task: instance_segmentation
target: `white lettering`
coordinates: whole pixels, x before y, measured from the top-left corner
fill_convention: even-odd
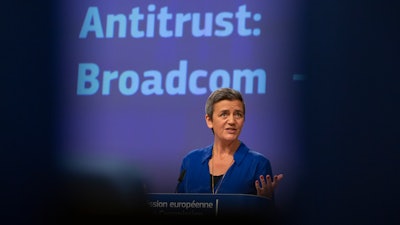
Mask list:
[[[179,70],[174,70],[169,72],[166,77],[166,90],[170,95],[174,95],[178,94],[182,95],[186,94],[186,87],[187,67],[187,61],[185,60],[180,60]],[[176,80],[178,82],[173,82]]]
[[[78,77],[77,82],[78,80],[77,87],[77,95],[92,95],[96,93],[99,88],[99,80],[98,82],[97,77],[99,74],[99,68],[97,64],[91,63],[80,63],[78,67]]]
[[[94,32],[96,38],[102,38],[105,36],[104,35],[100,18],[98,7],[89,7],[86,14],[81,30],[79,36],[79,38],[87,38],[89,32]]]
[[[126,71],[122,73],[118,83],[118,85],[120,92],[124,95],[132,95],[136,93],[138,91],[139,87],[139,78],[138,74],[134,71]],[[129,83],[128,81],[130,81],[130,86],[128,85]]]
[[[78,65],[77,95],[95,95],[99,90],[102,83],[101,92],[102,95],[109,95],[118,91],[123,95],[128,96],[140,93],[144,95],[161,95],[165,94],[172,95],[185,95],[189,93],[196,95],[202,95],[215,90],[221,87],[231,87],[248,94],[265,94],[266,90],[267,76],[265,70],[259,68],[254,70],[246,69],[234,69],[232,74],[225,70],[219,69],[210,72],[201,69],[188,72],[188,60],[180,60],[178,69],[167,72],[165,76],[165,83],[163,83],[164,78],[161,72],[157,70],[148,70],[143,72],[142,81],[140,76],[136,71],[128,70],[123,72],[106,70],[102,72],[102,76],[100,76],[100,69],[98,65],[93,63],[82,63]],[[198,81],[202,78],[202,82]]]
[[[149,4],[143,13],[140,7],[132,8],[130,14],[124,14],[120,13],[114,14],[105,14],[105,21],[101,20],[99,9],[98,7],[89,7],[87,11],[80,31],[79,38],[84,39],[88,38],[89,34],[93,33],[96,38],[104,38],[102,22],[106,25],[105,29],[106,31],[105,38],[126,38],[129,32],[131,38],[152,38],[156,37],[167,38],[180,38],[186,36],[199,37],[212,37],[213,35],[221,37],[225,37],[233,34],[236,28],[236,34],[240,36],[259,36],[262,30],[258,27],[250,28],[248,24],[258,24],[261,20],[261,14],[248,11],[246,5],[239,6],[237,12],[223,12],[215,13],[207,12],[201,13],[197,12],[189,13],[170,13],[167,6],[162,7],[157,11],[157,6],[154,4]]]

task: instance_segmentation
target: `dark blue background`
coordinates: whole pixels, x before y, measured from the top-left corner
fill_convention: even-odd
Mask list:
[[[70,170],[84,170],[76,164],[87,165],[96,160],[127,162],[137,167],[147,179],[146,184],[148,192],[173,192],[176,186],[181,160],[188,151],[210,144],[214,138],[204,121],[204,104],[212,88],[208,83],[214,83],[211,72],[222,69],[233,78],[233,70],[262,70],[266,79],[255,79],[253,86],[265,86],[265,92],[247,91],[243,79],[241,87],[234,85],[230,77],[231,84],[224,84],[242,91],[246,104],[246,122],[239,138],[251,148],[263,154],[271,161],[273,173],[282,173],[286,175],[285,183],[276,194],[280,207],[285,207],[286,202],[291,202],[291,196],[302,174],[303,160],[302,138],[303,130],[301,94],[306,81],[293,79],[294,74],[304,74],[303,40],[304,20],[301,2],[292,0],[278,1],[246,1],[245,5],[240,1],[219,2],[211,1],[192,2],[182,1],[163,1],[153,5],[157,10],[166,7],[171,14],[195,12],[203,16],[207,12],[217,13],[224,12],[235,12],[244,5],[249,14],[259,15],[262,19],[256,23],[250,19],[246,20],[246,27],[260,28],[260,36],[240,36],[235,32],[226,37],[194,37],[188,32],[184,32],[183,38],[161,38],[157,35],[152,38],[111,38],[107,39],[95,38],[91,32],[88,39],[79,39],[78,35],[89,6],[98,6],[104,28],[106,15],[127,14],[134,7],[145,13],[151,1],[140,1],[120,0],[115,3],[100,1],[63,1],[54,11],[58,33],[56,58],[60,61],[53,73],[59,81],[56,85],[59,110],[57,130],[60,140],[55,151],[59,152],[60,166]],[[181,95],[168,94],[165,89],[163,95],[144,95],[140,90],[132,95],[122,95],[118,89],[117,80],[112,81],[110,95],[102,95],[100,91],[93,95],[85,95],[77,94],[78,63],[94,63],[99,66],[100,73],[98,77],[101,87],[103,71],[118,71],[119,75],[124,71],[135,71],[139,78],[135,83],[145,83],[144,71],[155,70],[160,72],[161,88],[165,87],[163,83],[168,79],[168,73],[179,68],[181,74],[189,80],[194,70],[206,70],[208,75],[199,79],[197,84],[207,91],[201,94],[193,94],[188,87],[186,93]],[[182,60],[187,61],[187,70],[179,65]],[[95,165],[101,168],[107,167],[107,161],[105,165]]]

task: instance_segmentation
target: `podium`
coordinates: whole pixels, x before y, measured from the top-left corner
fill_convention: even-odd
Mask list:
[[[273,207],[273,203],[271,199],[259,196],[246,194],[203,194],[181,193],[148,193],[148,203],[152,215],[161,216],[220,216],[218,217],[227,216],[249,216],[254,217],[261,216],[265,216],[270,212]]]

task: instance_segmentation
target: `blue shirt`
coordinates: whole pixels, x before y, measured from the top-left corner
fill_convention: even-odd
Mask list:
[[[255,186],[255,182],[261,174],[264,176],[268,174],[272,176],[272,171],[270,161],[262,154],[250,149],[242,142],[234,155],[234,162],[220,181],[220,184],[215,184],[215,189],[219,189],[216,193],[247,194],[257,194]],[[210,145],[204,148],[195,149],[190,152],[183,158],[180,170],[181,174],[180,180],[177,186],[176,193],[212,193],[211,186],[211,181],[208,163],[211,158],[213,145]]]

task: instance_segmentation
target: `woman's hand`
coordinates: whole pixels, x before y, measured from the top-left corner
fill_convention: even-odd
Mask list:
[[[258,180],[255,181],[255,186],[257,191],[257,195],[266,197],[271,198],[273,197],[273,194],[275,189],[283,178],[283,174],[279,174],[274,176],[273,180],[272,180],[270,175],[266,175],[265,178],[262,174],[260,177],[260,181]],[[261,180],[261,184],[260,182]]]

